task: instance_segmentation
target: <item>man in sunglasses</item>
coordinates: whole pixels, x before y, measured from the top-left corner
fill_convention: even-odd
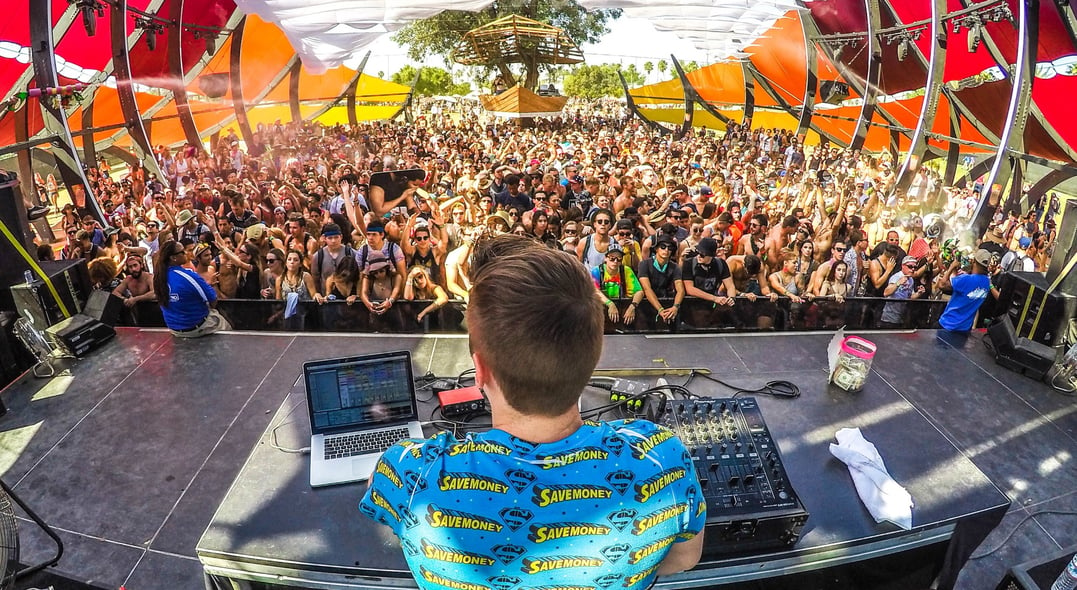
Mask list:
[[[848,245],[844,242],[837,242],[831,249],[831,257],[820,265],[812,275],[809,282],[808,291],[810,294],[818,296],[822,285],[827,279],[834,264],[843,260],[848,250]]]
[[[646,258],[640,263],[637,273],[645,297],[657,313],[657,319],[671,324],[677,317],[685,292],[680,268],[673,258],[678,243],[668,234],[658,234],[653,256]],[[673,299],[672,305],[667,309],[659,299]]]
[[[594,216],[593,222],[594,232],[576,245],[576,256],[590,271],[602,264],[611,241],[610,232],[613,222],[613,212],[608,209],[598,209]]]
[[[900,272],[894,274],[889,280],[887,285],[884,289],[883,294],[888,300],[884,305],[878,327],[893,329],[903,327],[905,314],[907,305],[901,301],[921,298],[926,291],[923,285],[917,286],[913,274],[916,269],[918,261],[915,257],[906,256],[901,261]]]

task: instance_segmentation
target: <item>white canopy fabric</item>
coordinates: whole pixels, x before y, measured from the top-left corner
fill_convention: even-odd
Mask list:
[[[253,14],[280,27],[310,72],[319,73],[340,64],[384,35],[399,29],[410,22],[438,14],[448,6],[442,0],[237,0],[236,4],[244,13]],[[647,19],[659,30],[671,32],[718,59],[743,56],[743,49],[772,27],[788,10],[803,9],[798,0],[690,0],[683,2],[671,0],[577,0],[587,10],[621,8],[627,17]],[[448,5],[458,10],[478,11],[492,4],[493,0],[456,0]]]

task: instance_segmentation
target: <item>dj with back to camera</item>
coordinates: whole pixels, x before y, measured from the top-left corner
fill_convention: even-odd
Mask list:
[[[635,589],[648,588],[656,577],[693,568],[701,557],[706,509],[695,471],[684,444],[670,430],[645,420],[585,422],[578,409],[579,398],[597,364],[603,343],[604,310],[588,272],[571,255],[518,236],[503,235],[477,242],[471,270],[473,282],[467,316],[476,383],[486,393],[491,407],[492,429],[458,438],[444,431],[426,440],[408,439],[388,449],[377,465],[358,508],[366,515],[391,528],[399,538],[406,561],[420,586],[488,587],[492,580],[513,580],[522,587],[596,585]]]

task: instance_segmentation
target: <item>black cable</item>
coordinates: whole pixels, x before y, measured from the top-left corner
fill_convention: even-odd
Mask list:
[[[684,385],[690,383],[694,377],[699,376],[735,391],[732,397],[735,398],[741,394],[762,395],[768,395],[773,397],[788,398],[796,398],[800,396],[800,391],[797,385],[787,380],[776,380],[768,381],[764,386],[757,388],[743,388],[732,385],[710,375],[692,370]]]
[[[996,552],[1003,547],[1022,525],[1030,519],[1036,516],[1046,514],[1071,515],[1077,515],[1077,512],[1073,511],[1049,510],[1043,510],[1031,513],[1018,522],[1013,528],[999,544],[991,550],[979,555],[970,556],[968,560],[977,560],[988,556]]]

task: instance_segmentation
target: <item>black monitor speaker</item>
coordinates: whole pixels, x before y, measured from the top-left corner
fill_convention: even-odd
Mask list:
[[[1006,314],[1012,322],[1017,335],[1048,346],[1055,346],[1067,340],[1067,336],[1072,330],[1072,323],[1077,316],[1077,297],[1062,291],[1060,287],[1049,292],[1050,284],[1045,276],[1038,272],[1011,272],[1002,273],[998,282],[1000,295],[996,311],[1000,314]]]
[[[26,208],[19,185],[18,176],[13,172],[0,170],[0,219],[15,239],[30,256],[36,256],[36,249],[30,231]],[[0,266],[0,273],[6,284],[17,277],[21,277],[24,271],[30,268],[24,256],[5,234],[0,233],[0,258],[3,262]]]
[[[28,283],[21,277],[7,288],[0,290],[0,309],[16,311],[31,322],[37,330],[42,330],[70,316],[81,312],[89,296],[90,284],[85,260],[42,261],[38,263],[51,283],[59,297],[59,304],[53,293],[41,278],[35,275],[34,280]]]

